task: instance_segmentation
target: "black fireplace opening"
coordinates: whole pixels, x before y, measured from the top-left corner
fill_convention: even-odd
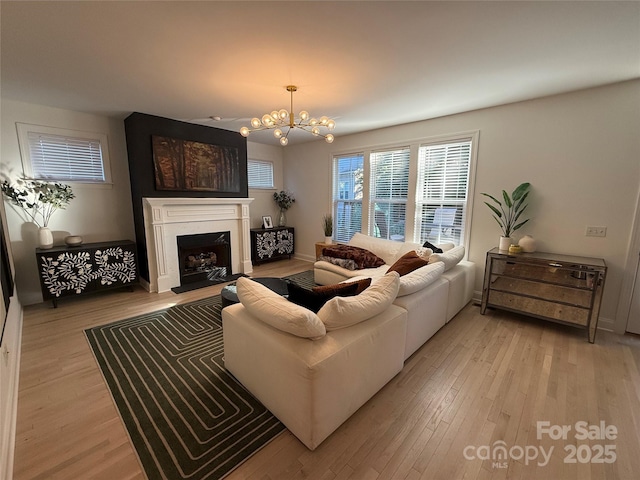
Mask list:
[[[198,283],[211,284],[224,282],[232,275],[230,231],[177,236],[180,279],[181,286]]]

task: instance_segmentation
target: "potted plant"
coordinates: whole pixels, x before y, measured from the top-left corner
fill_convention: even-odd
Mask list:
[[[292,193],[287,191],[282,190],[278,192],[274,192],[273,197],[275,202],[280,209],[278,226],[286,226],[286,217],[285,213],[292,205],[296,201]]]
[[[526,182],[516,187],[510,196],[504,189],[502,193],[504,204],[492,195],[485,193],[481,194],[492,200],[493,204],[486,202],[485,203],[493,213],[493,217],[500,226],[503,234],[500,239],[499,250],[508,250],[512,241],[511,234],[527,223],[529,219],[520,220],[521,216],[528,206],[525,202],[529,194],[530,183]]]
[[[75,196],[70,186],[63,183],[26,179],[19,179],[16,186],[11,185],[7,180],[2,181],[1,188],[4,195],[9,198],[12,204],[22,209],[31,221],[39,227],[38,234],[40,248],[51,248],[53,244],[53,236],[48,226],[51,216],[59,209],[65,209]]]
[[[332,244],[333,224],[332,214],[325,214],[323,217],[322,222],[325,238],[325,244]]]

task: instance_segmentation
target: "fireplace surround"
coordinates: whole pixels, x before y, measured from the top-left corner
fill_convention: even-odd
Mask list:
[[[204,234],[218,232],[229,232],[229,241],[231,253],[231,274],[241,273],[248,274],[252,272],[250,244],[250,225],[249,208],[252,198],[143,198],[145,242],[149,266],[149,282],[142,284],[151,292],[164,292],[181,285],[180,276],[180,265],[177,242],[178,236]]]

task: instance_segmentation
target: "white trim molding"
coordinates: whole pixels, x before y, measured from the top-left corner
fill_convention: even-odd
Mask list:
[[[149,270],[149,278],[148,291],[153,292],[164,292],[180,285],[177,242],[177,237],[183,235],[229,231],[231,238],[232,273],[243,273],[247,274],[252,272],[251,254],[249,205],[254,198],[143,198],[143,205],[146,245]]]

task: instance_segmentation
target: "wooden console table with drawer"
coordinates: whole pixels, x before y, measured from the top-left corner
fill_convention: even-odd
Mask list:
[[[589,343],[594,343],[607,268],[604,259],[538,252],[513,254],[495,248],[487,253],[482,297],[481,314],[485,314],[487,306],[502,309],[583,328],[587,330]]]

